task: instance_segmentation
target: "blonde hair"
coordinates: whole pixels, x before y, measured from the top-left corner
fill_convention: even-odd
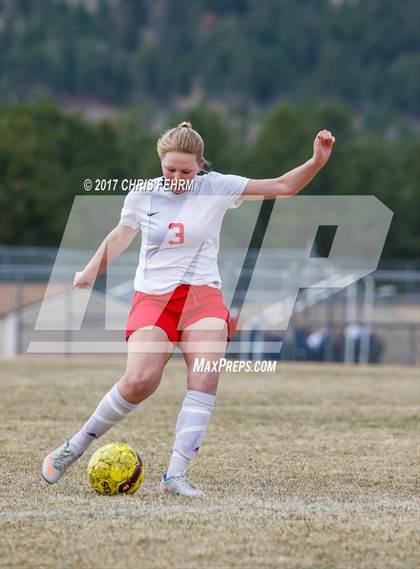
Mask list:
[[[193,154],[196,156],[198,161],[203,160],[206,165],[208,163],[204,158],[204,143],[202,138],[198,132],[193,129],[191,123],[186,121],[183,121],[177,125],[177,127],[167,130],[159,137],[157,144],[157,152],[160,158],[162,159],[166,153],[171,151],[182,152]]]

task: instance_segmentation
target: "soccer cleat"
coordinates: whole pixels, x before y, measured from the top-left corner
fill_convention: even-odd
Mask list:
[[[169,494],[185,496],[192,497],[202,496],[203,492],[199,489],[194,487],[193,485],[186,475],[187,474],[182,474],[167,478],[165,473],[162,478],[160,484],[160,492],[165,495]]]
[[[69,441],[65,441],[61,446],[54,450],[48,455],[44,459],[41,472],[42,476],[47,483],[52,484],[57,483],[69,466],[79,458],[84,453],[79,451],[76,447],[70,444]]]

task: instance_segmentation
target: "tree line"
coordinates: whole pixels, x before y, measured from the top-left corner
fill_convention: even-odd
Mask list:
[[[417,204],[420,173],[420,140],[414,136],[392,139],[377,136],[355,125],[352,110],[340,102],[321,105],[303,106],[284,104],[274,107],[259,126],[253,137],[245,137],[241,129],[224,115],[210,108],[201,107],[168,117],[167,128],[182,120],[190,120],[206,141],[206,157],[217,171],[255,177],[276,177],[311,157],[314,134],[321,128],[333,130],[337,140],[330,162],[302,193],[310,195],[374,195],[395,213],[383,255],[389,258],[416,258],[420,244]],[[160,165],[156,152],[156,140],[159,133],[149,125],[141,112],[122,112],[111,120],[93,123],[76,114],[66,113],[53,102],[45,100],[31,103],[18,103],[2,108],[0,115],[0,162],[2,177],[0,240],[2,244],[58,246],[75,196],[84,195],[83,182],[85,178],[97,179],[151,178],[161,174]],[[241,225],[247,221],[248,204],[244,204],[234,215],[228,226]],[[231,234],[227,245],[242,246]]]
[[[418,29],[420,5],[416,0],[304,0],[196,0],[155,1],[151,0],[102,0],[98,2],[58,0],[3,0],[0,9],[0,35],[2,47],[0,54],[2,97],[8,102],[39,96],[49,96],[53,98],[86,97],[116,105],[131,105],[146,99],[164,105],[193,92],[202,92],[207,100],[217,100],[236,112],[249,112],[253,105],[262,107],[286,100],[302,103],[327,101],[337,97],[364,114],[372,127],[388,124],[400,114],[412,118],[418,115],[420,44]]]

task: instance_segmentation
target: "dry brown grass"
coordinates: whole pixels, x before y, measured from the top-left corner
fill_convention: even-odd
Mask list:
[[[195,500],[159,496],[157,487],[170,451],[177,412],[184,393],[184,366],[179,360],[170,363],[159,391],[99,442],[126,441],[142,453],[147,473],[140,491],[134,496],[101,497],[88,488],[85,472],[90,450],[59,484],[50,487],[40,479],[39,466],[45,453],[75,431],[123,369],[122,359],[23,359],[3,364],[2,488],[3,496],[0,560],[1,567],[25,569],[84,569],[313,568],[413,568],[419,565],[416,535],[419,529],[419,503],[416,497],[416,408],[418,389],[416,370],[406,368],[319,367],[306,365],[281,365],[274,375],[227,374],[222,378],[215,414],[191,476],[207,491],[206,498]]]

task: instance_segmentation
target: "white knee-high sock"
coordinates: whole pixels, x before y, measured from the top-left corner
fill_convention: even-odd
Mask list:
[[[115,384],[112,389],[102,399],[94,412],[79,432],[78,432],[70,439],[70,443],[78,448],[82,451],[86,450],[93,440],[100,438],[106,432],[115,424],[122,420],[128,413],[138,406],[138,404],[133,404],[125,400],[119,392]]]
[[[185,473],[193,456],[197,453],[204,436],[211,417],[215,402],[215,396],[195,390],[188,390],[177,419],[175,440],[172,454],[166,476],[169,477]]]

